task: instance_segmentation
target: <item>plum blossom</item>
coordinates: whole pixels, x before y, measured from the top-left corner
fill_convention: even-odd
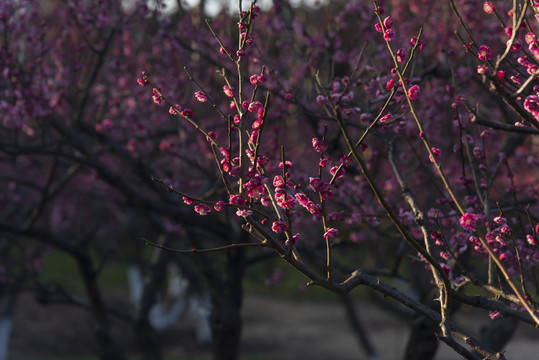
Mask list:
[[[141,86],[145,86],[148,82],[148,80],[144,77],[137,79],[137,83]]]
[[[261,108],[263,108],[263,106],[261,102],[259,101],[254,101],[248,105],[247,110],[251,112],[253,112],[257,111]]]
[[[228,85],[224,85],[223,87],[223,91],[226,96],[228,97],[232,97],[234,96],[234,92],[233,91]]]
[[[182,109],[181,115],[185,117],[192,118],[193,114],[193,111],[190,109],[184,109],[183,111]]]
[[[404,48],[400,48],[399,50],[398,48],[396,55],[397,61],[401,63],[404,62],[404,61],[406,57],[406,53]]]
[[[328,228],[326,232],[323,234],[324,238],[329,239],[334,237],[338,235],[339,231],[337,229],[333,228]]]
[[[410,99],[411,100],[413,101],[418,99],[420,95],[420,89],[418,85],[414,85],[408,89],[408,95]]]
[[[295,233],[292,238],[292,244],[293,246],[297,246],[298,243],[300,238],[300,234],[299,233]],[[289,246],[289,240],[286,240],[285,243],[285,245]]]
[[[465,213],[460,217],[459,222],[462,227],[467,230],[474,230],[477,226],[478,215],[470,213]]]
[[[383,21],[383,24],[386,29],[391,29],[393,26],[393,20],[391,16],[387,16]]]
[[[324,143],[317,138],[312,138],[312,145],[316,152],[321,153],[322,153],[327,150],[328,146],[328,145]]]
[[[344,165],[342,166],[350,166],[353,162],[352,158],[349,155],[345,154],[340,158],[340,162]]]
[[[384,33],[383,38],[388,42],[392,40],[395,36],[394,31],[391,29],[387,29]]]
[[[491,54],[491,50],[488,46],[484,45],[481,45],[478,49],[478,50],[477,54],[479,59],[482,61],[486,61],[491,60],[492,56]]]
[[[287,226],[285,222],[281,221],[274,221],[272,225],[272,230],[277,233],[282,233],[286,231],[287,230]]]
[[[223,211],[225,209],[225,205],[223,201],[218,201],[218,202],[214,204],[214,209],[217,211]]]
[[[239,217],[246,217],[252,215],[252,211],[247,209],[239,209],[238,211],[237,209],[236,215]]]
[[[524,104],[524,109],[529,112],[537,119],[539,119],[539,96],[535,95],[530,95],[525,99]]]
[[[495,12],[495,8],[493,3],[490,1],[485,1],[483,5],[483,10],[488,14],[493,14]]]
[[[493,320],[501,316],[501,313],[499,311],[495,310],[491,311],[489,311],[489,317]]]
[[[194,210],[201,215],[207,215],[211,210],[211,208],[206,204],[203,203],[195,205]]]
[[[202,91],[198,91],[194,93],[195,98],[200,102],[206,102],[208,99],[206,95]]]
[[[441,150],[442,149],[433,147],[434,148],[431,148],[433,154],[436,159],[440,159],[441,155]],[[434,163],[434,160],[430,154],[429,157],[430,162]]]

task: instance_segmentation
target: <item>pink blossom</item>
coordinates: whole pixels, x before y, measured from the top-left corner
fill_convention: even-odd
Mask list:
[[[491,54],[491,50],[488,46],[484,45],[481,45],[478,50],[477,54],[479,59],[482,61],[486,61],[491,60],[492,56]]]
[[[482,149],[481,148],[476,146],[475,148],[474,146],[473,152],[474,156],[478,159],[482,159],[484,157],[484,153]]]
[[[229,197],[229,201],[231,204],[238,205],[243,205],[244,203],[244,199],[239,195],[231,194]]]
[[[306,207],[309,201],[309,199],[305,194],[301,193],[297,193],[296,192],[295,197],[299,204],[305,207]]]
[[[254,101],[248,105],[247,109],[249,112],[253,112],[257,111],[261,108],[263,108],[263,106],[261,102],[259,101]]]
[[[175,104],[173,108],[172,105],[169,109],[169,113],[173,115],[176,115],[181,112],[182,108],[177,104]]]
[[[340,158],[340,162],[344,165],[342,166],[350,166],[352,163],[353,162],[351,157],[350,156],[345,154]]]
[[[522,46],[522,41],[519,39],[515,39],[511,45],[511,46],[510,50],[513,52],[517,52],[517,51],[521,50]],[[510,45],[510,41],[509,39],[506,43],[506,46],[508,46]]]
[[[285,222],[281,221],[274,221],[272,225],[272,230],[277,233],[282,233],[286,231],[287,230],[287,226]]]
[[[233,91],[228,85],[224,85],[223,87],[223,91],[226,96],[228,97],[232,97],[234,96],[234,92]]]
[[[217,211],[223,211],[225,208],[225,203],[222,201],[218,201],[218,202],[214,204],[214,209]]]
[[[184,198],[182,198],[185,204],[190,205],[191,205],[195,202],[193,200],[188,197],[184,196],[182,197]]]
[[[483,10],[488,14],[493,14],[495,12],[495,8],[493,3],[490,1],[485,1],[485,3],[483,5]]]
[[[256,86],[260,84],[260,82],[258,80],[258,76],[257,74],[250,76],[250,82],[251,84]]]
[[[399,50],[398,48],[396,55],[397,61],[401,63],[404,62],[406,55],[405,49],[404,48],[400,48]]]
[[[539,118],[539,96],[535,95],[530,95],[525,99],[524,104],[524,109],[532,114],[535,118]]]
[[[328,200],[332,198],[333,196],[333,191],[328,187],[330,186],[324,186],[324,188],[320,190],[320,196],[322,200]]]
[[[470,213],[465,213],[460,217],[459,222],[462,227],[467,230],[474,230],[477,226],[477,224],[478,216],[474,214]]]
[[[158,105],[160,105],[162,102],[163,101],[161,96],[157,95],[153,95],[152,98],[153,102]]]
[[[526,238],[527,242],[531,245],[534,246],[536,244],[535,239],[532,235],[528,234],[527,233]]]
[[[145,86],[148,82],[148,80],[144,77],[137,79],[137,83],[141,86]]]
[[[207,141],[211,141],[212,140],[216,141],[218,136],[216,132],[212,131],[210,131],[209,130],[208,135],[206,138]]]
[[[312,201],[309,201],[307,204],[306,209],[312,214],[316,216],[322,215],[321,214],[321,206],[318,204]]]
[[[391,112],[387,114],[380,118],[379,121],[381,123],[383,123],[389,120],[393,115]]]
[[[328,147],[327,144],[323,143],[323,142],[316,138],[312,138],[312,145],[316,152],[321,153],[322,153],[327,150]]]
[[[324,158],[319,161],[319,165],[320,167],[324,167],[328,166],[329,162],[330,164],[331,158],[327,157]]]
[[[274,177],[273,184],[274,187],[284,187],[286,184],[284,178],[280,175],[278,175]]]
[[[292,238],[292,242],[293,246],[297,246],[298,243],[300,238],[300,234],[299,233],[295,233]],[[289,246],[289,241],[288,238],[285,242],[285,245]]]
[[[182,109],[181,115],[185,117],[192,118],[193,114],[193,111],[190,109],[184,109],[183,111]]]
[[[333,228],[328,228],[326,232],[323,234],[324,238],[329,239],[334,237],[338,235],[339,231],[337,229]]]
[[[440,159],[441,155],[441,149],[439,148],[432,147],[431,149],[433,154],[436,159]],[[429,155],[429,158],[430,162],[434,163],[434,161],[431,155]]]
[[[413,101],[419,98],[420,94],[420,89],[418,85],[414,85],[408,89],[408,95],[410,99],[411,100]]]
[[[269,207],[267,206],[271,206],[272,202],[271,203],[271,198],[268,196],[264,197],[263,196],[260,200],[260,203],[264,206]]]
[[[339,170],[339,166],[333,166],[330,170],[330,174],[337,177],[337,178],[341,178],[344,176],[345,172],[344,168],[340,168]]]
[[[480,74],[490,74],[491,72],[490,68],[487,65],[483,64],[482,65],[478,65],[477,69],[477,73]]]
[[[315,178],[311,177],[309,182],[310,186],[313,190],[313,191],[318,192],[322,190],[324,188],[325,184],[320,178]]]
[[[206,95],[202,91],[198,91],[194,93],[195,98],[200,102],[206,102],[208,99]]]
[[[206,204],[203,203],[195,205],[194,210],[201,215],[207,215],[211,210],[211,208]]]
[[[383,21],[383,24],[386,29],[391,29],[393,26],[393,20],[391,16],[387,16]]]
[[[252,215],[252,211],[247,209],[240,209],[236,211],[236,215],[240,217],[246,217]]]
[[[527,45],[531,45],[535,43],[536,39],[536,37],[534,33],[530,32],[528,32],[525,36],[524,38]]]
[[[241,58],[245,56],[245,51],[241,49],[237,51],[236,54],[239,57],[237,58]]]
[[[287,169],[291,167],[292,167],[293,163],[291,161],[287,160],[286,160],[283,165],[283,162],[280,162],[278,166],[281,169],[285,168]]]
[[[493,320],[501,316],[501,313],[498,311],[492,310],[494,311],[489,311],[489,317]]]
[[[390,41],[394,38],[394,31],[392,29],[388,29],[384,32],[383,39],[389,42]]]
[[[329,102],[326,96],[322,95],[318,95],[316,98],[316,100],[317,104],[322,105],[328,105],[329,103]]]

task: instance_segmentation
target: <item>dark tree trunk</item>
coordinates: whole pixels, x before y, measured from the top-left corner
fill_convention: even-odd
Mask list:
[[[404,359],[409,360],[430,360],[434,358],[438,347],[438,340],[435,334],[438,327],[438,325],[431,320],[423,316],[419,316],[415,318],[411,328],[411,332],[406,349]]]
[[[158,294],[166,275],[166,266],[169,255],[166,251],[155,248],[144,280],[144,287],[141,300],[139,306],[135,328],[137,343],[143,354],[143,360],[159,360],[163,359],[158,333],[151,325],[149,321],[149,313],[155,303],[156,303]],[[158,244],[164,246],[168,246],[168,237],[162,234],[158,240]]]
[[[244,265],[243,251],[240,249],[234,249],[227,252],[223,271],[213,283],[211,287],[212,309],[211,315],[212,345],[213,360],[236,360],[239,356],[239,347],[241,336],[241,330],[242,324],[240,312],[243,298],[242,281],[245,263]]]
[[[111,326],[110,321],[97,281],[97,273],[93,266],[92,261],[87,252],[82,251],[73,251],[72,254],[78,262],[79,271],[83,280],[86,292],[90,300],[93,316],[94,326],[94,330],[99,350],[100,358],[104,360],[122,360],[127,358],[114,341],[111,332]]]
[[[431,320],[421,315],[416,315],[411,325],[411,331],[406,348],[404,360],[430,360],[434,358],[438,347],[438,340],[435,333],[438,329],[438,325]],[[437,294],[437,289],[431,283],[432,276],[429,272],[425,270],[423,263],[418,263],[411,267],[411,274],[412,284],[418,295],[421,302],[426,305],[438,311],[439,311],[439,303],[433,300]]]

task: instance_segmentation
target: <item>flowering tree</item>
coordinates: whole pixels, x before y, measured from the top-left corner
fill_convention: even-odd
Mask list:
[[[3,73],[2,182],[10,189],[1,200],[5,205],[0,224],[3,235],[5,281],[12,285],[27,277],[45,299],[77,303],[66,291],[54,291],[38,279],[39,258],[52,247],[76,258],[89,300],[77,304],[91,309],[98,324],[96,334],[103,358],[124,358],[110,334],[111,315],[132,322],[146,358],[161,358],[156,338],[147,318],[171,253],[182,253],[179,263],[196,290],[206,283],[212,299],[213,350],[215,359],[237,359],[241,327],[241,281],[249,263],[275,254],[307,277],[309,284],[344,294],[362,285],[411,309],[416,317],[405,355],[407,359],[432,358],[440,339],[465,358],[502,358],[503,343],[490,337],[476,338],[452,320],[461,303],[489,311],[493,330],[506,332],[508,341],[518,322],[539,325],[537,299],[537,141],[539,113],[535,1],[515,1],[511,4],[396,0],[370,3],[359,1],[331,4],[332,12],[293,8],[287,1],[276,1],[266,13],[254,4],[240,4],[236,21],[224,13],[205,23],[197,11],[182,9],[168,18],[140,3],[129,9],[115,2],[64,1],[40,8],[33,1],[5,3],[0,19],[9,30],[3,36]],[[109,308],[98,287],[99,267],[90,255],[92,251],[140,262],[141,237],[156,247],[136,316]],[[412,292],[398,286],[403,280],[412,283]],[[52,13],[59,13],[66,23],[55,23]],[[134,89],[133,74],[141,69],[138,84]]]

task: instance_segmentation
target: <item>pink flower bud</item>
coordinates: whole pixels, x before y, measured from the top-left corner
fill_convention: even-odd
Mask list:
[[[330,228],[323,234],[324,238],[329,239],[334,237],[338,235],[338,230],[334,228]]]
[[[495,8],[493,3],[490,1],[485,1],[484,5],[483,6],[483,10],[488,14],[493,14],[495,12]]]
[[[223,87],[223,91],[225,95],[229,97],[233,97],[234,95],[233,91],[228,85],[224,85]]]
[[[208,99],[206,95],[201,91],[198,91],[194,93],[195,98],[200,102],[206,102]]]
[[[287,225],[282,221],[274,221],[272,225],[272,230],[277,233],[282,233],[286,231],[287,229]]]
[[[218,202],[214,204],[214,209],[217,211],[223,211],[225,209],[225,205],[223,201],[218,201]]]
[[[195,205],[194,210],[198,213],[203,216],[208,214],[211,210],[211,208],[206,204],[202,204],[204,203]]]
[[[418,99],[420,94],[420,89],[418,85],[413,85],[412,87],[408,89],[408,95],[410,99],[411,100],[413,101]]]

